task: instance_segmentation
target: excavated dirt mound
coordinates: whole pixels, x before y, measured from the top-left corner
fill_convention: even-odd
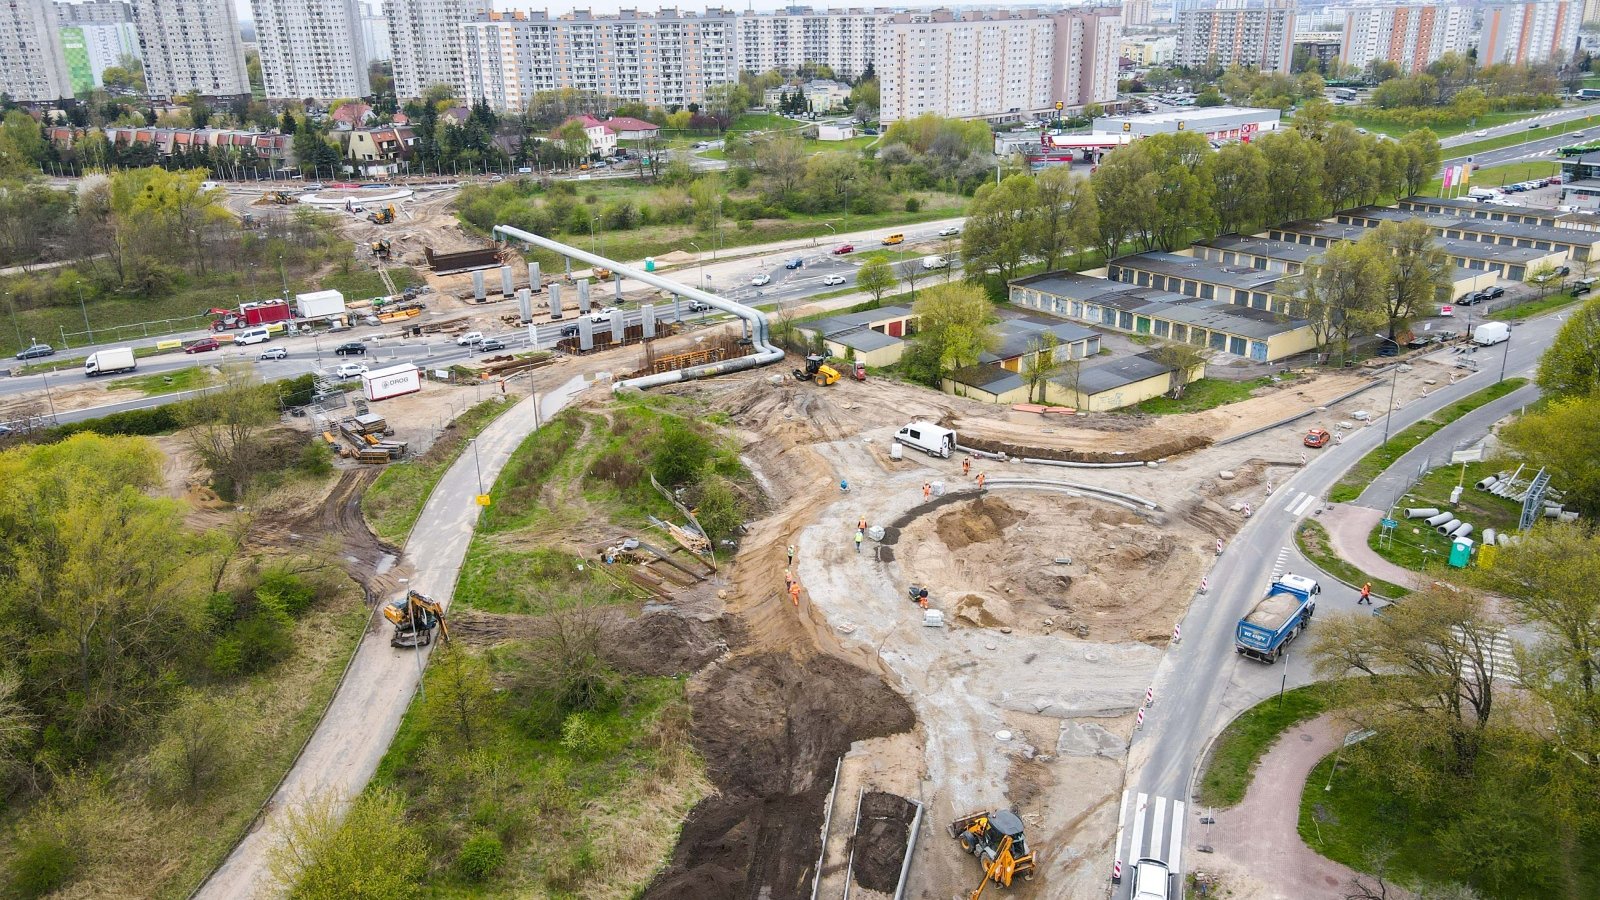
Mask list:
[[[915,719],[907,702],[877,676],[831,657],[813,656],[801,662],[784,653],[769,653],[732,659],[704,673],[691,693],[696,742],[719,792],[696,807],[685,822],[671,865],[648,889],[645,896],[662,900],[782,900],[808,897],[825,801],[835,761],[857,740],[911,730]]]
[[[854,880],[862,887],[891,894],[898,884],[909,835],[910,824],[915,814],[915,805],[898,795],[874,791],[866,794],[862,801],[859,825],[853,844],[854,854]]]
[[[963,446],[991,453],[1003,453],[1015,457],[1089,463],[1145,462],[1168,458],[1209,446],[1212,442],[1211,438],[1196,434],[1192,434],[1124,451],[1091,451],[1062,448],[1023,446],[1004,441],[982,438],[963,432],[959,441]]]
[[[1002,500],[985,497],[981,497],[972,503],[943,514],[936,522],[936,532],[946,545],[953,550],[999,538],[1007,527],[1023,519],[1024,515]]]
[[[695,672],[727,651],[728,646],[723,637],[720,622],[687,617],[668,607],[648,606],[638,616],[609,623],[606,629],[606,657],[615,666],[644,675],[663,676]]]

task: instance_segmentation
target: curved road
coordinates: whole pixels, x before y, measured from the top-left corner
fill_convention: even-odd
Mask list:
[[[255,896],[275,883],[268,863],[286,815],[314,799],[333,797],[343,807],[364,789],[384,755],[417,688],[428,650],[402,650],[389,647],[390,630],[385,623],[364,635],[353,662],[307,746],[272,797],[266,813],[198,890],[195,897],[225,900]],[[492,484],[517,446],[541,422],[546,421],[589,385],[580,375],[556,391],[522,401],[495,420],[477,438],[477,453],[464,453],[441,479],[418,518],[428,526],[416,529],[405,544],[405,557],[416,570],[409,586],[448,605],[480,511],[474,500],[480,484],[476,466],[482,464],[482,484]]]
[[[1330,487],[1362,456],[1380,444],[1384,431],[1380,420],[1352,434],[1340,445],[1325,449],[1278,488],[1234,538],[1209,574],[1210,593],[1196,597],[1182,623],[1182,643],[1171,646],[1158,669],[1154,686],[1155,704],[1147,711],[1143,729],[1135,732],[1130,752],[1114,856],[1124,869],[1142,855],[1166,860],[1181,880],[1185,848],[1192,849],[1192,826],[1203,811],[1190,806],[1195,769],[1211,738],[1241,709],[1281,689],[1313,681],[1302,644],[1291,645],[1283,664],[1270,666],[1241,658],[1233,651],[1234,624],[1264,592],[1273,575],[1284,571],[1315,572],[1294,548],[1291,537],[1301,519],[1317,514]],[[1554,313],[1515,327],[1509,343],[1478,352],[1483,370],[1394,411],[1390,428],[1392,434],[1497,381],[1501,354],[1507,352],[1506,377],[1529,375],[1566,316]],[[1356,609],[1354,591],[1325,577],[1318,614]],[[1381,384],[1367,396],[1381,408],[1388,395]],[[1112,897],[1129,897],[1132,880],[1126,877]]]

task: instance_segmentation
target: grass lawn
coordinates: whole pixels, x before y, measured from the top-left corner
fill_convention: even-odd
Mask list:
[[[465,448],[468,441],[514,404],[497,399],[484,401],[465,410],[448,426],[446,431],[421,458],[390,465],[368,489],[362,501],[363,514],[376,535],[382,540],[398,546],[405,542],[434,487]]]
[[[1502,470],[1503,464],[1487,461],[1462,466],[1443,466],[1428,473],[1401,498],[1396,511],[1404,507],[1430,507],[1453,512],[1461,519],[1474,525],[1475,530],[1471,537],[1477,542],[1487,527],[1504,532],[1515,528],[1519,521],[1521,504],[1477,490],[1474,486],[1477,481]],[[1440,565],[1448,556],[1453,542],[1419,520],[1411,521],[1401,519],[1393,540],[1387,548],[1380,545],[1381,526],[1375,528],[1368,539],[1369,546],[1382,557],[1405,568],[1422,572],[1427,566]],[[1464,485],[1460,503],[1453,505],[1449,501],[1450,494],[1459,483]]]
[[[1447,159],[1461,158],[1483,152],[1568,133],[1584,129],[1600,122],[1600,114],[1547,126],[1543,126],[1496,137],[1488,138],[1471,143],[1446,149],[1444,152]]]
[[[1559,174],[1560,168],[1559,162],[1551,160],[1540,160],[1484,168],[1472,173],[1468,187],[1498,187],[1512,183]],[[1419,196],[1440,196],[1444,193],[1441,178],[1435,178],[1419,191]],[[1452,187],[1450,193],[1465,193]]]
[[[1503,321],[1517,321],[1565,307],[1583,298],[1575,298],[1568,292],[1561,292],[1541,298],[1520,303],[1494,311],[1488,315],[1488,319]]]
[[[1324,685],[1314,684],[1285,692],[1281,697],[1272,697],[1246,711],[1227,726],[1214,745],[1199,786],[1199,802],[1207,806],[1231,806],[1241,802],[1249,786],[1259,759],[1277,740],[1282,733],[1297,723],[1317,716],[1328,707]]]
[[[1129,412],[1157,415],[1177,414],[1202,411],[1248,399],[1256,389],[1273,384],[1271,375],[1261,378],[1245,381],[1231,381],[1219,379],[1204,379],[1191,383],[1185,387],[1182,397],[1178,399],[1162,396],[1143,401],[1129,408]]]
[[[1329,574],[1348,584],[1357,585],[1370,582],[1376,595],[1383,599],[1396,600],[1409,594],[1410,590],[1367,574],[1338,556],[1332,551],[1327,531],[1316,521],[1306,520],[1298,528],[1295,535],[1298,548],[1310,561]]]
[[[345,295],[347,301],[366,299],[386,295],[387,289],[378,271],[353,265],[348,273],[334,273],[319,280],[317,289],[338,290]],[[398,291],[422,280],[415,270],[408,266],[391,266],[386,270]]]
[[[1494,112],[1478,117],[1475,122],[1469,119],[1447,125],[1429,126],[1440,139],[1465,132],[1494,127],[1538,114],[1538,110],[1521,112]],[[1416,128],[1412,126],[1387,123],[1368,116],[1361,107],[1334,107],[1333,118],[1370,131],[1400,138]]]
[[[1472,410],[1512,392],[1526,383],[1526,379],[1510,378],[1471,394],[1465,398],[1438,411],[1428,418],[1390,436],[1387,446],[1374,449],[1357,462],[1333,488],[1329,496],[1330,502],[1347,502],[1355,500],[1372,480],[1387,469],[1393,462],[1434,433]]]
[[[207,367],[195,366],[166,373],[162,373],[118,379],[110,383],[110,388],[122,388],[139,390],[147,395],[152,396],[198,389],[212,383],[215,377]]]

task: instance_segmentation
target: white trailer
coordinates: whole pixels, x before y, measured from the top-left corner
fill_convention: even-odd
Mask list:
[[[133,348],[112,348],[91,353],[85,360],[84,367],[87,377],[133,371],[138,367]]]
[[[345,298],[342,293],[336,290],[326,290],[297,295],[295,299],[297,317],[302,319],[323,318],[345,314],[346,310]]]
[[[420,371],[415,364],[406,363],[362,374],[362,387],[365,398],[369,401],[377,401],[420,391]]]

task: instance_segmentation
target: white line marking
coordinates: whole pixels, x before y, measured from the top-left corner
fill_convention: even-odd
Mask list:
[[[1182,848],[1182,841],[1185,822],[1185,803],[1181,801],[1174,801],[1174,807],[1171,838],[1168,861],[1170,870],[1178,875],[1181,882],[1182,874],[1181,862]]]
[[[1155,800],[1151,828],[1150,843],[1152,856],[1162,852],[1162,859],[1166,855],[1162,846],[1167,836],[1165,832],[1165,816],[1168,799],[1158,796]]]
[[[1147,802],[1147,794],[1140,792],[1137,796],[1137,803],[1132,832],[1132,837],[1129,857],[1126,862],[1130,865],[1140,857],[1143,844],[1143,834],[1145,815],[1145,809]]]
[[[1124,790],[1119,808],[1119,812],[1116,836],[1115,849],[1116,854],[1120,854],[1123,845],[1124,827],[1128,808],[1131,795],[1129,791]]]
[[[1293,517],[1298,517],[1305,514],[1316,501],[1316,496],[1311,494],[1303,494],[1301,500],[1289,511]]]

